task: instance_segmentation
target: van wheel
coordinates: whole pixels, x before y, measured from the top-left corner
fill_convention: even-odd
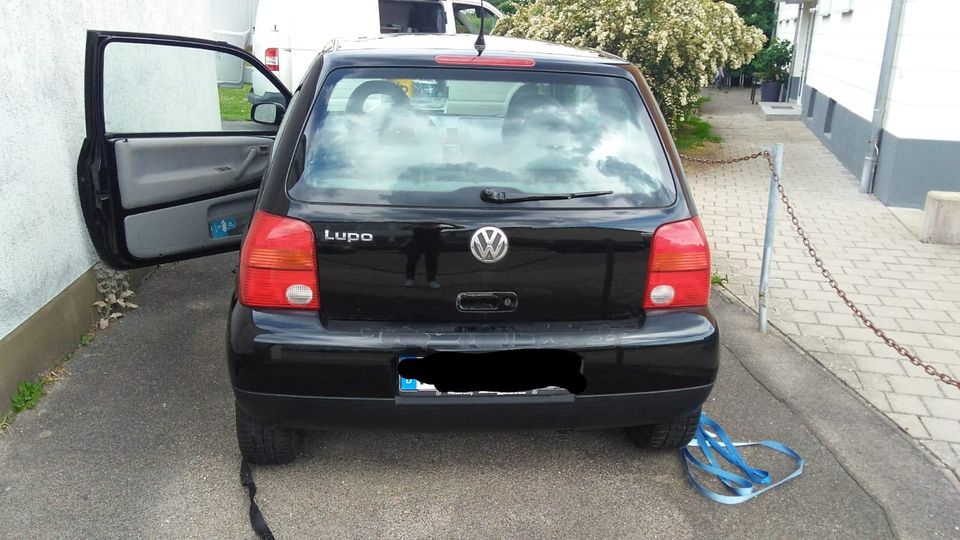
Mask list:
[[[291,463],[296,458],[296,431],[288,428],[264,424],[255,420],[241,410],[239,406],[235,406],[236,414],[236,428],[238,445],[242,456],[249,463],[266,465]]]
[[[678,449],[688,444],[695,435],[702,412],[698,408],[694,413],[665,422],[651,425],[636,426],[625,428],[628,438],[639,448],[658,450],[667,450]]]

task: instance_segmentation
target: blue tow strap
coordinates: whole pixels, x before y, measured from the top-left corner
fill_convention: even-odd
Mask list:
[[[753,442],[733,443],[718,423],[702,413],[696,433],[696,438],[681,450],[685,463],[687,475],[694,487],[705,496],[719,503],[732,505],[744,502],[776,487],[798,476],[803,472],[804,460],[797,452],[777,441],[767,440]],[[794,459],[796,463],[796,470],[774,483],[767,471],[749,466],[736,448],[744,446],[762,446],[784,454]],[[733,495],[718,493],[706,487],[696,478],[691,470],[691,465],[717,478]],[[728,471],[722,468],[716,458],[715,453],[736,467],[741,474]],[[700,460],[691,452],[691,448],[699,448],[706,462]]]

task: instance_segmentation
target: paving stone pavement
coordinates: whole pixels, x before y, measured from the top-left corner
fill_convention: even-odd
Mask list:
[[[858,193],[858,182],[800,121],[765,121],[758,106],[749,104],[749,92],[734,90],[719,93],[711,90],[702,115],[723,138],[718,157],[729,158],[754,152],[765,144],[784,142],[783,184],[825,265],[851,297],[877,325],[925,361],[956,378],[960,376],[960,246],[924,245],[874,196]],[[830,287],[807,254],[779,206],[768,306],[769,321],[927,448],[960,478],[960,390],[944,385],[901,358],[859,322]],[[686,162],[687,177],[711,243],[715,272],[728,277],[727,288],[748,305],[756,306],[769,184],[767,165],[763,159],[719,167]]]

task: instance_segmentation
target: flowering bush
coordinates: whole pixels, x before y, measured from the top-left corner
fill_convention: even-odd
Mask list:
[[[725,66],[735,69],[751,61],[755,53],[761,49],[766,38],[760,29],[748,25],[740,18],[732,4],[710,0],[537,0],[527,5],[518,5],[516,13],[499,21],[493,33],[557,42],[574,46],[596,48],[615,54],[637,65],[646,78],[669,124],[674,127],[695,110],[701,88],[709,84],[718,69]]]

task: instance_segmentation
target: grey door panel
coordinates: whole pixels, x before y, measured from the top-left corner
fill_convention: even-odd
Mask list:
[[[121,139],[114,142],[119,189],[123,207],[129,209],[172,202],[228,189],[254,181],[262,177],[273,142],[273,137],[245,136],[226,136],[222,137],[170,137]]]
[[[124,217],[124,225],[127,247],[132,256],[143,259],[163,257],[208,248],[239,244],[251,216],[257,193],[256,189],[210,199],[131,215]]]

